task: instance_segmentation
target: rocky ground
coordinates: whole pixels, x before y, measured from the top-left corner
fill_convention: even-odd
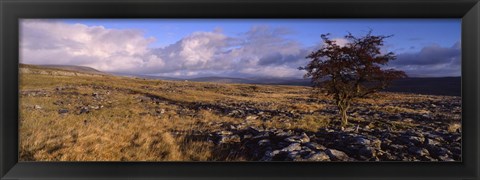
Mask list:
[[[251,113],[241,110],[232,111],[229,115],[245,114],[245,122],[236,124],[212,123],[225,129],[212,133],[208,133],[209,139],[219,145],[232,145],[246,148],[247,152],[254,160],[265,161],[456,161],[461,160],[461,133],[459,128],[450,126],[450,130],[441,128],[441,124],[436,119],[446,118],[439,115],[435,116],[428,113],[421,115],[404,114],[392,115],[369,111],[367,106],[357,111],[356,116],[367,119],[373,116],[391,123],[408,124],[412,123],[413,126],[392,130],[386,123],[384,128],[371,128],[365,123],[356,123],[349,127],[343,128],[334,125],[329,127],[320,128],[315,131],[308,131],[300,129],[286,129],[282,128],[247,126],[249,120],[266,119],[263,112]],[[458,109],[460,101],[450,104],[439,104],[431,102],[426,102],[415,104],[419,108],[437,109],[445,111]],[[283,123],[294,123],[295,116],[302,116],[302,113],[275,112],[293,118],[288,120]],[[334,109],[329,113],[335,113]]]
[[[350,113],[350,126],[340,127],[336,108],[328,96],[313,97],[309,87],[253,85],[233,85],[209,83],[148,80],[105,76],[93,77],[69,76],[54,76],[48,73],[42,75],[25,73],[21,76],[20,101],[21,132],[20,159],[26,161],[79,160],[157,160],[250,161],[461,161],[461,98],[454,96],[435,96],[397,93],[380,93],[368,99],[359,100]],[[166,152],[161,146],[170,136],[172,140]],[[103,157],[98,159],[89,156]]]
[[[211,140],[220,145],[229,144],[235,144],[246,147],[248,152],[254,160],[265,161],[453,161],[461,159],[461,137],[459,133],[454,134],[437,132],[425,133],[420,131],[410,130],[403,132],[384,130],[374,130],[366,128],[360,128],[334,129],[324,128],[320,129],[316,132],[307,132],[300,130],[295,131],[273,128],[262,128],[250,127],[243,129],[236,128],[239,126],[231,125],[229,129],[209,134]]]

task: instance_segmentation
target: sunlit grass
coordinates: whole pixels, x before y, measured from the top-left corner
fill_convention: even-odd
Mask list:
[[[201,161],[232,160],[241,161],[250,159],[240,155],[230,155],[222,151],[212,142],[207,140],[208,133],[224,130],[220,125],[225,123],[238,124],[243,123],[247,126],[260,126],[268,128],[279,128],[287,130],[301,130],[313,132],[328,127],[339,118],[334,114],[324,114],[320,112],[329,109],[335,109],[335,105],[309,101],[311,91],[310,87],[263,85],[235,84],[152,80],[112,76],[70,76],[24,73],[20,75],[20,90],[23,94],[32,91],[41,91],[42,95],[20,95],[20,161]],[[393,114],[407,113],[421,115],[431,112],[425,110],[391,105],[395,102],[410,102],[431,100],[429,96],[388,93],[379,93],[376,98],[358,100],[359,106],[369,106],[378,113]],[[216,109],[189,109],[196,103],[233,108],[238,105],[257,108],[264,111],[291,113],[296,115],[294,121],[286,121],[285,117],[274,114],[266,120],[259,118],[247,122],[244,117],[236,118],[223,113],[218,113]],[[352,123],[363,123],[372,128],[387,126],[398,128],[414,128],[415,123],[392,122],[372,117],[356,117],[351,117]],[[448,127],[449,131],[457,131],[460,127],[458,122],[452,121]],[[331,98],[320,95],[316,100],[331,101]],[[48,69],[36,69],[40,71],[56,71]],[[83,107],[88,107],[88,112],[82,112]],[[68,110],[68,113],[59,113],[59,110]],[[204,132],[200,136],[197,132]]]

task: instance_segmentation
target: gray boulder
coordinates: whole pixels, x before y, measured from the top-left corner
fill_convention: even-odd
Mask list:
[[[289,152],[301,150],[302,147],[301,147],[300,143],[293,143],[288,146],[282,149],[280,150],[284,152]]]
[[[425,156],[429,155],[429,151],[428,150],[423,148],[417,147],[411,146],[413,147],[409,147],[408,150],[409,153],[417,156]]]
[[[310,141],[310,138],[304,133],[303,133],[299,136],[293,136],[283,139],[287,142],[294,143],[306,143]]]
[[[304,144],[309,148],[313,150],[322,150],[322,151],[327,149],[326,147],[317,143],[313,142],[309,142],[309,143]]]
[[[346,161],[350,160],[350,157],[345,153],[341,151],[333,149],[328,149],[324,152],[330,157],[331,160],[340,161]]]
[[[229,143],[237,143],[241,141],[240,136],[236,135],[223,135],[225,136],[221,136],[218,142],[218,144]]]
[[[59,112],[57,113],[61,114],[65,114],[69,112],[67,109],[61,109],[57,111]]]
[[[317,152],[319,153],[315,153],[308,156],[306,158],[307,161],[330,161],[330,157],[324,152]]]

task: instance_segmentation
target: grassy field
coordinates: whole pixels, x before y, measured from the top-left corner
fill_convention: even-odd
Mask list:
[[[219,146],[209,139],[209,133],[220,131],[226,126],[241,124],[245,126],[268,127],[314,132],[321,128],[339,125],[332,99],[322,96],[313,99],[310,87],[237,84],[225,84],[179,81],[163,81],[103,75],[71,74],[63,74],[54,69],[46,69],[30,66],[20,74],[20,161],[226,161],[243,161],[251,159],[242,153],[242,147]],[[443,96],[435,96],[389,93],[380,93],[373,98],[360,100],[357,107],[368,107],[372,111],[387,115],[404,114],[412,114],[420,116],[428,113],[449,119],[435,124],[439,128],[455,131],[459,128],[460,120],[459,113],[453,114],[448,110],[440,110],[433,112],[427,108],[421,108],[410,106],[402,106],[397,104],[414,104],[420,101],[442,101]],[[421,122],[402,122],[387,121],[382,118],[366,118],[352,110],[351,117],[352,126],[360,125],[372,128],[388,128],[394,131],[403,131],[410,128],[418,128]],[[236,148],[235,154],[231,149]],[[365,110],[360,108],[356,111]]]

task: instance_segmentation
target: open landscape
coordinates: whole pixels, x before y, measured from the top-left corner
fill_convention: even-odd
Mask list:
[[[204,161],[235,162],[239,161],[258,162],[285,161],[314,162],[341,161],[388,161],[403,162],[462,161],[462,118],[461,19],[30,19],[19,20],[19,161],[52,162],[118,161],[181,162]]]
[[[461,97],[412,93],[410,88],[396,92],[380,92],[369,98],[358,99],[349,112],[349,124],[341,127],[337,108],[331,97],[317,94],[307,86],[268,85],[162,80],[117,76],[101,72],[91,68],[68,68],[60,66],[41,66],[21,64],[19,93],[20,131],[19,157],[21,161],[461,161]]]

